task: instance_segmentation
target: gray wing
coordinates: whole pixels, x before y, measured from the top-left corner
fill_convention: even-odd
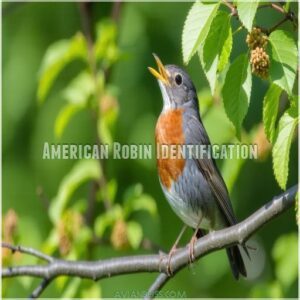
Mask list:
[[[228,191],[225,183],[216,165],[215,161],[211,157],[206,159],[194,159],[194,160],[203,176],[207,181],[213,193],[223,215],[228,225],[233,225],[237,223],[229,197]],[[184,122],[185,126],[184,127],[186,141],[186,144],[198,144],[209,145],[210,141],[201,120],[199,119],[198,115],[193,112],[190,113],[186,112],[186,118]]]

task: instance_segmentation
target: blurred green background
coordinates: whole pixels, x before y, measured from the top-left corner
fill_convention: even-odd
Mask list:
[[[130,246],[120,250],[112,241],[112,232],[116,222],[112,221],[100,238],[94,231],[94,223],[107,211],[99,195],[91,210],[96,214],[88,220],[88,198],[96,183],[90,180],[81,185],[72,196],[67,206],[78,214],[81,226],[69,230],[81,231],[86,228],[87,237],[77,243],[83,243],[81,248],[70,238],[67,250],[62,249],[61,241],[50,243],[49,236],[54,227],[49,215],[49,207],[57,194],[63,178],[71,171],[76,161],[68,160],[42,160],[43,143],[95,143],[96,129],[88,110],[82,110],[71,119],[60,139],[55,138],[54,129],[55,119],[65,102],[61,92],[82,68],[81,62],[75,62],[67,66],[58,77],[44,103],[40,106],[37,100],[38,76],[42,60],[48,47],[56,41],[70,38],[82,29],[78,4],[72,3],[25,3],[15,4],[3,3],[2,51],[3,85],[2,98],[3,192],[2,196],[3,232],[7,226],[13,228],[9,241],[51,252],[53,255],[79,259],[95,259],[132,254],[157,252],[157,247],[168,252],[183,225],[169,207],[158,182],[155,160],[109,160],[104,162],[105,178],[110,184],[115,204],[123,205],[123,199],[127,197],[142,197],[155,200],[157,208],[133,211],[127,221],[138,223],[143,232],[143,240],[137,250]],[[154,128],[162,106],[161,96],[157,83],[148,71],[146,66],[154,66],[153,52],[157,53],[164,63],[182,65],[181,44],[181,31],[191,3],[122,3],[117,25],[117,44],[122,56],[110,67],[109,80],[106,85],[117,102],[118,114],[112,133],[113,140],[123,143],[154,143]],[[249,280],[234,281],[224,250],[211,254],[177,274],[164,288],[162,297],[298,297],[297,284],[297,225],[294,211],[290,210],[262,228],[248,243],[258,249],[251,252],[252,260],[246,262],[249,269]],[[262,102],[268,83],[254,77],[250,107],[244,123],[245,134],[255,141],[264,149],[260,160],[218,162],[229,188],[237,217],[242,220],[281,192],[274,178],[269,147],[261,131]],[[156,274],[137,274],[109,278],[96,283],[77,279],[58,279],[49,286],[42,296],[47,297],[89,297],[94,296],[111,297],[120,296],[141,298],[155,278]],[[225,114],[222,102],[211,97],[208,83],[195,56],[186,68],[193,79],[199,93],[200,109],[205,110],[204,122],[212,143],[235,142],[234,129]],[[28,278],[12,278],[4,281],[3,297],[26,297],[39,282]],[[112,3],[92,3],[92,32],[100,21],[111,16]],[[291,151],[288,187],[298,182],[297,142],[295,137]],[[246,31],[234,35],[234,46],[231,59],[246,48]],[[277,13],[270,10],[258,13],[257,21],[267,26],[280,18]],[[5,253],[8,264],[37,263],[34,259],[19,255],[12,257]],[[91,235],[95,235],[102,241],[90,243]],[[188,241],[193,231],[189,231],[183,243]],[[232,21],[233,31],[238,25]],[[151,249],[141,249],[149,244]],[[3,238],[10,234],[8,229]],[[296,2],[293,8],[296,13]]]

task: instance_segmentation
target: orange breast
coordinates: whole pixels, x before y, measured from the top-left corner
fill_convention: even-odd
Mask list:
[[[159,152],[161,148],[159,147],[162,145],[180,145],[184,144],[184,138],[182,126],[183,124],[183,109],[173,109],[163,113],[159,118],[156,127],[155,137],[156,141],[157,151]],[[159,157],[157,159],[158,172],[160,177],[161,183],[168,189],[169,189],[173,181],[177,179],[181,174],[183,170],[185,164],[185,160],[180,156],[180,152],[177,153],[179,154],[174,156],[177,158],[161,158],[160,153],[157,153]],[[178,148],[175,152],[180,150]]]

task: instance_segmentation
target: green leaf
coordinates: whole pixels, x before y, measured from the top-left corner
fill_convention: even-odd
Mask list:
[[[124,205],[124,209],[126,216],[130,215],[131,213],[135,211],[139,211],[143,210],[149,213],[154,217],[157,213],[157,208],[155,200],[149,195],[145,194],[140,195],[142,196],[136,198],[132,198],[127,201],[125,201]]]
[[[276,276],[281,283],[285,288],[289,288],[297,279],[298,271],[298,239],[296,233],[290,233],[278,238],[272,250],[272,255],[275,261],[275,270]],[[286,252],[288,248],[288,253]]]
[[[237,9],[239,18],[248,31],[249,32],[251,32],[253,23],[259,2],[259,0],[254,0],[248,1],[241,0],[237,1]]]
[[[297,47],[292,35],[288,32],[281,30],[277,30],[272,32],[269,39],[271,46],[271,55],[270,74],[271,80],[283,89],[290,95],[292,94],[292,90],[294,85],[296,75],[297,63]]]
[[[60,139],[63,133],[65,128],[71,119],[82,107],[77,105],[72,104],[68,104],[64,106],[63,106],[56,118],[54,128],[55,137],[58,139]]]
[[[144,210],[148,212],[153,216],[155,216],[157,212],[157,208],[155,200],[149,195],[144,193],[142,193],[142,186],[139,184],[137,184],[132,187],[131,187],[125,192],[124,201],[124,213],[125,217],[129,217],[132,212]]]
[[[225,82],[222,91],[223,98],[225,110],[228,117],[234,125],[236,129],[237,136],[240,138],[240,134],[242,123],[247,113],[248,108],[250,100],[252,79],[250,66],[248,58],[246,54],[242,54],[231,64],[226,75]]]
[[[263,119],[265,132],[267,137],[272,144],[274,142],[275,132],[275,124],[277,117],[279,104],[280,96],[282,92],[281,88],[275,84],[271,84],[264,98],[263,107]]]
[[[95,227],[95,232],[98,237],[102,237],[105,231],[111,226],[118,220],[123,218],[123,213],[122,209],[120,205],[116,204],[104,214],[99,215],[96,219],[95,222],[94,229]]]
[[[101,99],[101,108],[102,106],[100,118],[98,118],[97,125],[98,136],[103,143],[112,144],[113,140],[113,131],[115,127],[115,125],[119,112],[119,108],[117,99],[111,95],[107,94],[108,95],[104,95]]]
[[[59,234],[56,228],[53,228],[49,234],[45,242],[43,243],[42,248],[42,252],[43,252],[50,255],[58,248],[59,242]]]
[[[219,7],[220,2],[214,3],[203,3],[197,0],[193,5],[189,12],[185,21],[182,36],[182,42],[183,60],[186,65],[191,58],[196,52],[201,43],[202,43],[207,35],[211,25],[211,23],[215,16]]]
[[[199,52],[200,61],[203,69],[209,82],[210,87],[212,95],[214,95],[216,85],[217,77],[217,70],[219,65],[219,61],[224,45],[230,34],[230,18],[227,13],[220,11],[213,20],[211,24],[211,28],[205,40],[204,44],[200,45]],[[226,54],[226,49],[223,55],[223,60],[222,64],[226,63],[226,56],[228,61],[230,52]]]
[[[95,83],[90,73],[86,71],[83,71],[74,79],[72,81],[64,90],[62,93],[63,97],[70,103],[84,107],[87,103],[90,96],[91,97],[95,92]]]
[[[71,170],[63,179],[60,185],[57,195],[51,200],[51,204],[49,210],[49,215],[51,220],[55,225],[61,217],[63,211],[74,192],[80,185],[89,180],[99,180],[101,175],[98,160],[83,160],[75,163],[74,167]]]
[[[232,35],[232,30],[230,24],[230,18],[229,21],[229,28],[227,37],[223,45],[223,48],[219,58],[218,71],[219,73],[222,72],[228,63],[230,56],[231,53],[233,40]]]
[[[112,204],[114,203],[117,193],[118,188],[118,184],[116,180],[117,179],[111,179],[106,185],[106,189],[100,189],[97,194],[97,200],[99,201],[108,200]]]
[[[139,223],[132,221],[131,221],[127,223],[127,232],[128,240],[130,244],[133,249],[137,249],[139,247],[143,237],[143,231],[141,226]]]
[[[289,155],[291,144],[295,129],[298,123],[299,119],[297,115],[297,111],[292,106],[288,111],[284,113],[282,117],[280,118],[278,128],[278,132],[274,146],[272,150],[273,166],[275,177],[280,187],[285,190],[288,177],[288,173]]]
[[[44,101],[48,93],[52,86],[54,81],[66,65],[75,59],[79,58],[86,59],[87,55],[87,49],[86,42],[84,37],[80,32],[72,38],[68,40],[63,40],[56,42],[50,46],[47,50],[42,62],[41,68],[39,72],[39,78],[37,94],[38,101],[41,103]]]
[[[94,48],[96,58],[101,60],[105,60],[106,64],[106,67],[116,61],[120,56],[120,52],[118,48],[116,43],[117,39],[117,28],[116,23],[109,19],[107,19],[98,23],[96,27],[96,40]]]

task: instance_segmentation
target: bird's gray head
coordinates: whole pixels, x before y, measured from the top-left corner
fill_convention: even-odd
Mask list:
[[[198,104],[196,90],[194,85],[188,74],[182,69],[175,65],[168,65],[164,66],[159,58],[154,53],[154,56],[158,66],[158,71],[150,67],[148,68],[153,75],[158,79],[159,85],[162,93],[163,99],[163,111],[171,108],[176,108],[192,106],[193,107],[198,107]]]

